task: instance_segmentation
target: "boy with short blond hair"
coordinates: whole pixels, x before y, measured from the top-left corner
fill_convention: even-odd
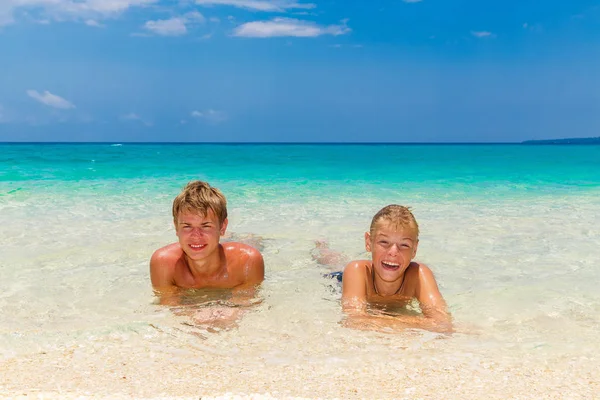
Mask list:
[[[375,214],[372,220],[369,232],[365,232],[365,249],[372,254],[371,260],[357,260],[349,262],[344,269],[342,280],[342,307],[348,318],[346,323],[354,327],[365,328],[416,327],[439,331],[452,331],[451,318],[432,272],[425,264],[413,261],[418,249],[419,226],[414,216],[408,207],[393,204],[385,207]],[[418,299],[423,316],[399,315],[392,317],[367,311],[369,305],[400,306],[407,306],[413,299]],[[320,252],[328,258],[332,258],[331,251],[321,246]],[[314,257],[320,261],[326,258]]]
[[[440,327],[444,330],[451,328],[451,321],[446,304],[438,288],[434,275],[429,267],[413,260],[417,253],[419,229],[417,221],[408,207],[397,205],[388,205],[382,209],[373,217],[369,232],[365,233],[365,249],[372,254],[372,260],[358,260],[350,262],[344,269],[342,287],[342,307],[350,316],[365,314],[368,303],[382,303],[404,305],[416,298],[419,303],[424,318],[404,316],[398,319],[410,325],[428,328]]]
[[[222,225],[228,217],[227,210],[227,202],[225,197],[219,189],[211,186],[206,182],[202,181],[192,181],[185,186],[181,193],[177,195],[173,202],[172,211],[174,221],[176,221],[180,211],[196,211],[206,215],[208,210],[212,210]]]
[[[150,274],[153,288],[161,294],[161,302],[168,302],[169,294],[174,292],[178,288],[237,288],[252,288],[264,280],[264,262],[262,256],[258,250],[246,244],[235,242],[220,243],[220,238],[225,234],[228,223],[227,214],[227,202],[220,190],[202,181],[191,181],[174,200],[172,210],[176,234],[180,240],[155,251],[150,260]]]

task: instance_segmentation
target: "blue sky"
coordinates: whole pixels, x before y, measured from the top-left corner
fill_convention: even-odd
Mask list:
[[[511,142],[531,139],[600,136],[600,1],[512,0],[497,1],[453,0],[308,1],[300,0],[0,0],[0,141],[34,141],[349,142]]]

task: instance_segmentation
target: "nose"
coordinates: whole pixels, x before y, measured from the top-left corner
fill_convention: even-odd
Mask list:
[[[201,236],[203,232],[201,228],[193,228],[191,232],[191,236]]]
[[[389,249],[389,252],[387,252],[391,255],[395,255],[401,252],[398,245],[396,244],[392,244]]]

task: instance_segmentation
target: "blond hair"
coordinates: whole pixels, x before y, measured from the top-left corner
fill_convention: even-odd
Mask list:
[[[172,210],[174,221],[177,222],[177,217],[181,211],[189,211],[198,213],[205,217],[210,209],[212,210],[222,226],[227,216],[227,205],[226,198],[219,189],[212,187],[206,182],[197,180],[189,182],[178,196],[174,200]]]
[[[419,228],[416,220],[409,207],[393,204],[385,207],[375,214],[370,225],[370,234],[374,235],[376,230],[383,222],[390,224],[394,229],[408,228],[414,231],[417,239],[419,235]]]

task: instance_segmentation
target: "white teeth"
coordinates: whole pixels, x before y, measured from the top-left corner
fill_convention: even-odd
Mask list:
[[[395,267],[399,266],[401,264],[395,263],[384,261],[385,262],[381,262],[384,264]]]

